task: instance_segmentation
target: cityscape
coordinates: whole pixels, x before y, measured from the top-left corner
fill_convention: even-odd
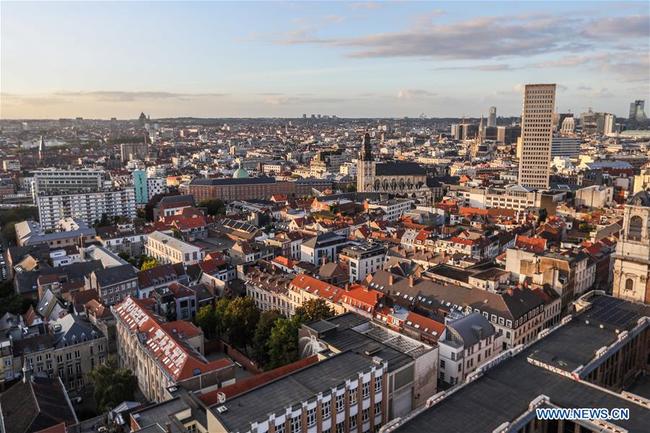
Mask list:
[[[1,1],[0,6],[0,433],[644,433],[650,430],[650,119],[650,2],[636,2],[44,2]]]

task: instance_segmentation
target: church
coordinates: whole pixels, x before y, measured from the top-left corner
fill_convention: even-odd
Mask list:
[[[650,303],[650,192],[642,191],[632,196],[625,208],[624,212],[623,229],[616,247],[614,267],[614,275],[613,292],[614,296],[631,301]]]
[[[357,164],[357,191],[362,192],[374,192],[413,196],[427,195],[430,191],[427,185],[427,173],[425,168],[414,162],[397,161],[387,162],[377,162],[373,160],[372,153],[372,145],[370,140],[370,136],[367,132],[364,137]]]

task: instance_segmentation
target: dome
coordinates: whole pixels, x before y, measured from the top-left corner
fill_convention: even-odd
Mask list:
[[[244,169],[240,167],[233,173],[233,178],[248,178],[249,176],[248,172]]]

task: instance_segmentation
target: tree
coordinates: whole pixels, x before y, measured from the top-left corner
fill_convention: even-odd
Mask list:
[[[251,342],[259,319],[260,313],[252,298],[248,297],[240,297],[231,301],[228,306],[225,313],[225,321],[227,325],[227,329],[228,341],[234,346],[245,349]]]
[[[211,305],[207,305],[200,308],[196,315],[195,320],[196,324],[202,329],[206,338],[210,339],[214,337],[217,331],[217,321],[218,321],[214,307]]]
[[[319,298],[305,301],[300,307],[296,308],[295,314],[301,324],[329,318],[334,316],[334,312],[328,305],[324,299]]]
[[[216,304],[214,312],[215,316],[215,335],[223,338],[226,334],[228,329],[228,324],[226,321],[227,317],[226,313],[231,300],[225,297],[219,299]]]
[[[261,314],[254,333],[252,344],[252,353],[253,357],[260,365],[265,366],[269,363],[269,349],[268,344],[272,329],[278,319],[282,318],[281,313],[277,310],[272,310],[261,313]]]
[[[105,412],[125,400],[133,400],[137,385],[137,380],[130,370],[122,368],[118,368],[117,361],[113,358],[109,358],[107,362],[99,366],[90,372],[90,379],[94,387],[94,396],[97,406],[98,411]]]
[[[268,353],[269,361],[267,367],[270,369],[276,368],[298,360],[298,331],[300,324],[296,317],[291,319],[281,318],[276,321],[271,331],[268,343]]]
[[[144,258],[143,262],[140,268],[143,271],[153,268],[159,265],[158,261],[154,258],[150,257],[145,257],[147,258]]]
[[[199,207],[205,208],[208,215],[216,216],[225,214],[225,205],[223,201],[218,199],[213,199],[211,200],[204,200],[199,203]]]
[[[0,284],[0,316],[2,316],[8,312],[12,314],[23,314],[28,310],[31,303],[29,300],[24,298],[15,292],[11,281],[5,281]]]

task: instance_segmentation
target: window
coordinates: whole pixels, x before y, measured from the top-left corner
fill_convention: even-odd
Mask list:
[[[440,363],[440,368],[443,369],[445,368],[445,360],[441,360]]]
[[[350,431],[356,430],[357,426],[357,419],[356,414],[355,416],[351,416],[349,419],[349,427]]]
[[[375,393],[377,393],[381,392],[382,388],[382,376],[378,376],[380,377],[375,377]]]
[[[628,239],[634,241],[640,241],[642,237],[642,230],[643,222],[641,216],[634,216],[629,219],[628,234]]]
[[[336,409],[337,413],[339,413],[343,411],[345,406],[345,394],[341,394],[336,396]]]
[[[634,289],[634,282],[632,278],[628,278],[625,282],[625,290],[628,291],[633,291]]]
[[[297,417],[291,418],[291,433],[295,433],[300,432],[301,428],[301,418],[299,414]]]
[[[352,405],[356,404],[357,400],[357,390],[356,388],[348,391],[349,395],[349,404]]]
[[[336,428],[335,433],[344,433],[345,429],[345,422],[343,421],[336,424]]]
[[[369,382],[365,382],[362,386],[362,398],[364,399],[369,398],[370,392],[370,384]]]
[[[380,416],[382,412],[381,402],[376,402],[374,406],[374,415],[376,416]]]
[[[316,408],[312,408],[307,410],[307,426],[310,427],[314,426],[316,423]]]
[[[323,420],[328,419],[331,415],[331,400],[327,401],[325,401],[321,403],[322,418]]]
[[[282,424],[276,425],[275,428],[275,433],[285,433],[285,425],[283,422]]]
[[[363,423],[368,422],[370,418],[369,409],[369,408],[362,410],[362,421]]]

